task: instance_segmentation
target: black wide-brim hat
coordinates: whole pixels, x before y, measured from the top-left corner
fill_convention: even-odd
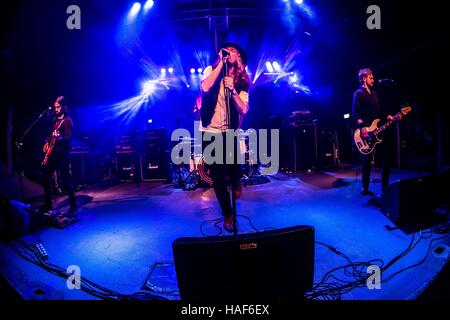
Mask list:
[[[247,64],[247,54],[245,50],[239,44],[232,42],[225,42],[220,46],[219,50],[223,48],[231,47],[236,49],[239,53],[241,57],[242,61],[246,66]]]

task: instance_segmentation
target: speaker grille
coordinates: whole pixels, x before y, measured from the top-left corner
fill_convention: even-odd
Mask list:
[[[304,293],[312,288],[314,268],[314,228],[310,226],[297,226],[264,232],[240,235],[232,237],[179,238],[173,242],[173,251],[179,289],[181,298],[185,300],[217,301],[225,299],[243,300],[264,299],[276,300],[297,299],[303,297]]]

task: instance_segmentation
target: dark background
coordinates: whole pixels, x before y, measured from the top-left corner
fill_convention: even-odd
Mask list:
[[[194,82],[190,82],[189,68],[204,67],[215,60],[217,47],[224,40],[236,41],[246,48],[249,59],[248,67],[253,77],[258,65],[267,57],[284,63],[293,55],[287,70],[301,74],[301,83],[310,89],[309,93],[292,87],[285,78],[275,84],[272,78],[262,75],[250,89],[251,109],[245,120],[244,128],[266,128],[276,122],[286,126],[288,115],[295,110],[310,110],[319,124],[338,131],[341,159],[350,162],[355,161],[348,121],[343,119],[343,113],[350,113],[353,93],[358,86],[357,73],[360,68],[371,67],[377,79],[390,78],[395,81],[380,88],[387,98],[385,104],[398,111],[403,103],[411,104],[413,111],[402,123],[402,168],[436,170],[449,162],[448,120],[445,116],[448,104],[449,53],[447,47],[449,35],[443,2],[433,1],[416,4],[406,1],[335,1],[331,0],[305,1],[303,9],[298,9],[292,0],[290,13],[284,1],[157,1],[146,17],[127,29],[120,23],[134,1],[72,0],[22,1],[7,4],[3,1],[0,8],[1,35],[0,46],[1,87],[0,91],[1,161],[6,162],[6,128],[8,107],[13,109],[12,137],[16,142],[32,122],[59,95],[66,96],[74,122],[75,138],[88,140],[92,151],[105,150],[113,147],[116,136],[125,131],[164,127],[170,132],[177,127],[192,129],[194,101],[199,91]],[[174,65],[191,85],[187,88],[178,82],[166,90],[161,91],[126,121],[115,115],[111,106],[139,94],[141,80],[157,78],[160,67]],[[42,142],[47,134],[50,117],[44,116],[24,139],[24,151],[27,156],[27,170],[33,171],[40,162]],[[366,8],[373,3],[381,7],[381,30],[368,30]],[[68,30],[66,8],[74,3],[81,8],[81,30]],[[443,152],[438,156],[439,136]],[[201,52],[203,59],[196,58],[196,52]],[[102,111],[109,111],[110,119]]]

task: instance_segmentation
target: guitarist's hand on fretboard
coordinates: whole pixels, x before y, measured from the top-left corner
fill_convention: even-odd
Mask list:
[[[395,117],[391,115],[389,115],[387,116],[387,120],[390,121],[395,119],[396,116],[397,120],[401,120],[403,117],[403,115],[400,111]]]

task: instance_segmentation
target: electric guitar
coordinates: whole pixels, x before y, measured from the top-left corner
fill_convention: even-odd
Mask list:
[[[52,134],[49,144],[48,142],[48,147],[45,153],[45,155],[41,165],[44,166],[48,164],[49,158],[52,152],[57,139],[57,137],[55,133],[59,130],[61,126],[64,121],[64,118],[58,125],[52,133]]]
[[[368,134],[368,139],[363,139],[360,132],[360,129],[357,129],[354,133],[354,142],[360,153],[364,155],[370,154],[378,143],[382,142],[382,140],[379,136],[380,132],[381,133],[389,127],[395,122],[400,120],[402,115],[404,116],[408,114],[412,110],[410,106],[406,106],[400,109],[402,110],[396,114],[393,118],[380,127],[378,127],[378,122],[379,124],[380,119],[374,119],[370,127],[366,127]]]

